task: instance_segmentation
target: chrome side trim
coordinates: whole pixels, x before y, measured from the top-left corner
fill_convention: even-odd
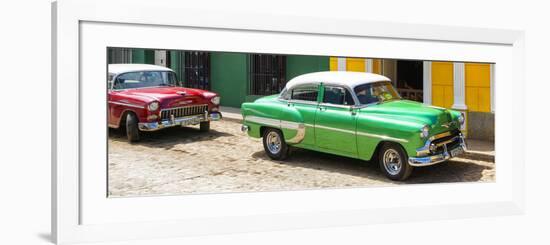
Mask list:
[[[305,128],[304,124],[300,124],[299,123],[298,128],[296,128],[297,131],[295,136],[292,138],[285,141],[288,143],[296,144],[301,142],[305,137]]]
[[[396,138],[384,135],[374,134],[362,132],[356,131],[358,132],[356,132],[349,130],[342,129],[330,127],[319,125],[314,125],[315,128],[319,128],[329,130],[335,131],[352,134],[353,135],[357,135],[369,137],[379,138],[385,140],[389,140],[406,143],[409,140]]]
[[[314,125],[315,128],[317,128],[329,130],[340,132],[356,135],[356,132],[354,131],[342,129],[330,127],[319,125]]]
[[[328,107],[339,108],[343,109],[347,109],[351,111],[352,110],[354,105],[343,105],[327,103],[323,102],[324,103],[320,103],[319,106]]]
[[[254,116],[245,116],[243,121],[248,121],[256,123],[263,124],[268,126],[277,127],[277,128],[281,127],[281,120],[274,119],[262,117]]]
[[[281,128],[293,130],[297,130],[296,135],[292,138],[285,141],[288,143],[296,144],[301,142],[305,137],[305,126],[303,123],[299,123],[268,118],[255,116],[245,116],[243,121],[247,121],[261,124],[277,128]],[[246,131],[250,130],[245,124],[242,128],[246,126]]]
[[[303,129],[304,124],[302,123],[298,123],[294,122],[286,121],[281,120],[280,123],[282,128],[298,130],[299,129],[302,127]]]
[[[363,136],[378,138],[385,140],[389,140],[406,143],[409,141],[405,139],[396,138],[384,135],[372,134],[358,131],[357,134]]]
[[[409,140],[396,138],[384,135],[374,134],[362,132],[357,132],[350,130],[341,129],[337,128],[318,125],[299,123],[288,121],[274,119],[255,116],[245,116],[244,121],[248,121],[274,127],[287,129],[298,130],[297,134],[292,140],[297,143],[301,142],[305,136],[305,128],[310,127],[336,131],[353,135],[357,135],[369,137],[379,138],[384,140],[388,140],[406,143]]]
[[[108,103],[119,105],[121,105],[131,107],[143,109],[146,107],[143,105],[139,105],[130,103],[126,103],[114,101],[108,101]]]
[[[316,105],[320,104],[316,101],[299,100],[295,99],[292,99],[288,100],[288,103],[303,104],[312,105]]]

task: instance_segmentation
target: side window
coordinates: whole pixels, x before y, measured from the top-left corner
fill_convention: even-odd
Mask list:
[[[280,95],[280,99],[286,100],[290,100],[291,95],[290,91],[285,88],[285,90],[284,88]]]
[[[326,103],[340,105],[354,105],[355,103],[351,94],[347,89],[341,87],[329,86],[325,86],[324,88],[324,92],[323,103]]]
[[[107,84],[107,88],[108,90],[111,89],[113,81],[113,79],[115,75],[116,74],[110,73],[108,73]]]
[[[317,100],[318,92],[318,88],[319,87],[310,85],[308,86],[297,87],[292,90],[291,97],[292,100],[299,100],[316,102]]]

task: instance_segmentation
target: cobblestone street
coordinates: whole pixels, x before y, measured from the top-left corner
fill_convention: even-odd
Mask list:
[[[409,179],[404,182],[395,182],[388,179],[379,171],[377,163],[364,161],[295,148],[288,160],[282,161],[273,161],[265,155],[261,140],[251,138],[240,132],[240,124],[234,121],[224,120],[211,123],[211,132],[205,133],[199,132],[198,127],[173,128],[145,134],[141,141],[130,145],[120,131],[110,130],[109,141],[109,196],[167,195],[194,193],[209,193],[294,190],[327,188],[367,187],[419,183],[474,182],[492,182],[495,178],[495,165],[492,159],[473,157],[469,154],[441,164],[415,169]]]

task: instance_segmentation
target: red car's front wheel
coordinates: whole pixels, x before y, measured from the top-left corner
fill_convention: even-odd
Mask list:
[[[200,126],[199,124],[200,130],[202,132],[208,132],[210,129],[210,121],[206,121],[204,122],[200,122]]]
[[[135,142],[140,140],[140,134],[138,126],[138,120],[137,116],[133,113],[128,113],[128,114],[126,118],[126,131],[127,137],[129,142]]]

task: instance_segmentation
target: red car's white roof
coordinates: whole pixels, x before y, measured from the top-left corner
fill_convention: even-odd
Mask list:
[[[336,71],[325,71],[321,72],[317,72],[304,74],[296,77],[287,82],[286,87],[288,89],[298,85],[303,84],[319,83],[337,85],[348,86],[351,88],[361,84],[377,82],[384,81],[390,81],[390,79],[384,76],[372,73],[362,72]]]
[[[118,74],[127,72],[142,71],[173,71],[169,68],[165,67],[156,65],[142,64],[109,64],[108,67],[108,71],[109,73]]]

